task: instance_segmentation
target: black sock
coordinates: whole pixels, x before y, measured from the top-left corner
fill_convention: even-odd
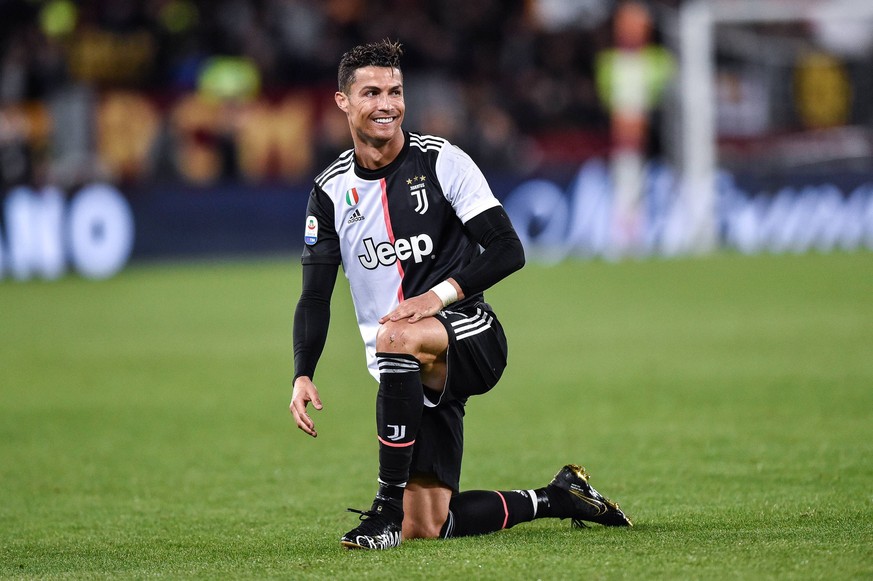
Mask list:
[[[454,496],[450,501],[448,518],[441,531],[442,538],[458,537],[485,534],[508,528],[520,523],[531,521],[538,515],[535,507],[536,495],[532,490],[517,490],[513,491],[467,491]]]
[[[419,361],[409,354],[381,353],[376,354],[380,372],[380,381],[376,409],[377,433],[379,441],[379,480],[381,484],[397,487],[402,490],[408,480],[414,442],[420,425],[423,407],[423,400]]]
[[[567,518],[574,513],[574,506],[572,500],[566,491],[550,485],[545,487],[539,488],[533,491],[537,499],[537,505],[536,518]]]
[[[371,507],[371,511],[385,515],[398,522],[402,522],[403,518],[403,504],[404,488],[400,486],[388,485],[380,482],[379,488]]]

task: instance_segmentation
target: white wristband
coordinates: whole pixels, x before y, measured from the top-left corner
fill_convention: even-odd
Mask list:
[[[442,300],[443,308],[457,301],[458,297],[457,292],[453,285],[448,281],[444,281],[430,289]]]

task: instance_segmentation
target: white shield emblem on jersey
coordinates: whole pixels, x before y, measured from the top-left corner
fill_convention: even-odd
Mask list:
[[[416,198],[416,206],[413,211],[423,215],[429,208],[428,201],[425,188],[421,187],[422,188],[415,189],[411,191],[411,195]]]
[[[313,215],[307,216],[305,229],[304,240],[307,245],[313,245],[317,242],[318,230],[318,221]]]

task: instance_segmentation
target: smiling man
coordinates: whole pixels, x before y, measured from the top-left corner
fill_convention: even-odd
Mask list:
[[[399,545],[403,538],[442,538],[489,533],[540,517],[570,518],[617,526],[631,525],[618,506],[590,487],[585,469],[574,464],[563,467],[548,486],[529,490],[459,492],[465,403],[469,397],[487,392],[497,383],[507,364],[507,344],[503,328],[490,305],[484,301],[483,292],[524,265],[524,251],[508,217],[477,166],[463,151],[441,138],[402,130],[405,108],[399,43],[384,41],[353,48],[340,59],[336,104],[347,116],[354,145],[316,177],[308,205],[304,239],[302,292],[294,316],[295,372],[290,410],[299,428],[314,438],[318,434],[306,407],[324,408],[312,377],[326,341],[330,315],[330,299],[340,264],[348,278],[370,372],[379,383],[376,399],[376,434],[379,444],[378,489],[370,511],[358,511],[361,523],[340,539],[346,548],[384,549]]]

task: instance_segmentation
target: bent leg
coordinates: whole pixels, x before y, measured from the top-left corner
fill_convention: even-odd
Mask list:
[[[468,491],[452,496],[452,489],[431,476],[416,476],[409,482],[404,499],[403,537],[407,539],[422,538],[453,538],[489,534],[540,518],[571,518],[596,522],[609,526],[632,526],[616,504],[601,495],[584,481],[573,478],[574,484],[582,485],[574,496],[554,482],[546,487],[530,490],[493,491],[479,490]],[[557,476],[565,475],[563,470]]]
[[[380,491],[383,496],[400,500],[408,480],[414,445],[422,417],[423,401],[423,377],[433,380],[435,374],[443,377],[440,389],[444,386],[445,368],[445,351],[448,345],[448,336],[443,326],[433,319],[429,319],[413,324],[405,320],[387,323],[381,326],[377,334],[376,355],[380,373],[380,383],[377,398],[377,434],[379,442],[379,478],[381,485],[390,487]]]
[[[423,402],[423,377],[432,378],[434,374],[445,376],[445,353],[448,343],[448,335],[442,325],[433,319],[411,324],[406,320],[384,324],[377,333],[376,358],[380,374],[380,381],[376,401],[376,425],[379,444],[379,487],[374,503],[374,510],[389,517],[399,525],[403,517],[404,490],[408,482],[414,447],[422,418]]]
[[[518,523],[532,521],[536,514],[536,494],[532,491],[468,491],[453,496],[453,490],[432,476],[417,475],[410,480],[404,495],[404,516],[402,527],[403,539],[430,538],[447,538],[486,534],[509,528]]]
[[[571,518],[574,526],[586,526],[583,521],[593,522],[606,526],[628,527],[633,525],[617,504],[601,494],[590,485],[588,472],[582,466],[570,464],[563,467],[547,486],[531,490],[493,491],[471,491],[462,493],[452,498],[449,508],[449,515],[443,534],[446,538],[490,533],[538,518]]]

